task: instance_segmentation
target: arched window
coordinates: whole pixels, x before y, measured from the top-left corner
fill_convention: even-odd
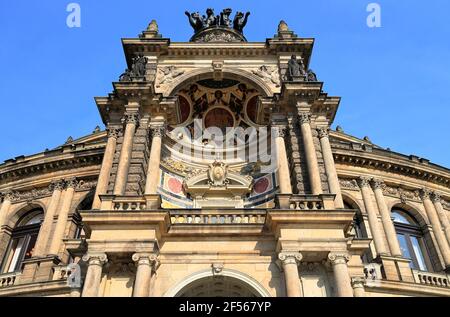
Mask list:
[[[429,256],[425,243],[424,244],[423,232],[416,220],[405,211],[397,208],[397,209],[392,210],[392,216],[401,250],[404,257],[411,260],[410,267],[415,270],[428,271],[431,267]]]
[[[362,216],[360,211],[358,210],[355,216],[353,221],[356,238],[362,239],[367,238],[367,235],[364,230],[363,225],[363,221]],[[344,208],[349,210],[356,209],[355,207],[350,204],[346,202],[344,202]]]
[[[23,261],[32,257],[34,249],[42,222],[43,220],[44,214],[42,209],[34,209],[20,219],[12,233],[12,236],[5,256],[2,262],[1,271],[3,273],[10,273],[22,271]]]

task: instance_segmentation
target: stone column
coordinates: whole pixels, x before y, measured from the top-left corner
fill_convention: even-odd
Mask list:
[[[12,191],[8,191],[4,193],[4,199],[0,209],[0,262],[3,257],[9,242],[10,235],[2,230],[1,228],[7,224],[8,220],[8,216],[12,204],[12,200],[14,196],[14,194]]]
[[[133,297],[150,297],[150,286],[151,282],[152,274],[156,265],[157,259],[157,254],[139,253],[135,253],[132,258],[134,262],[136,262],[137,267],[136,276],[133,292]]]
[[[298,271],[298,266],[303,257],[300,253],[292,252],[283,252],[279,254],[278,258],[281,262],[285,277],[286,293],[288,297],[303,297],[303,291],[302,293],[301,283]]]
[[[64,180],[58,180],[51,183],[50,188],[53,192],[49,205],[45,214],[45,217],[40,229],[33,256],[36,257],[44,256],[49,253],[47,247],[50,239],[50,234],[52,229],[54,217],[58,209],[62,192],[64,188]]]
[[[66,181],[66,189],[64,193],[63,201],[61,207],[59,211],[57,222],[53,235],[52,240],[50,245],[49,254],[54,255],[58,255],[64,236],[67,223],[67,220],[70,209],[75,191],[75,189],[78,183],[75,177]]]
[[[365,282],[364,278],[358,277],[356,277],[351,280],[354,296],[355,297],[365,297]]]
[[[435,208],[440,219],[447,239],[447,241],[450,245],[450,223],[446,213],[443,208],[440,195],[438,193],[434,192],[432,196],[432,200]]]
[[[150,157],[149,159],[145,191],[145,195],[153,195],[157,194],[157,189],[159,181],[160,165],[161,156],[162,138],[165,133],[165,128],[166,127],[162,126],[152,128],[152,141]]]
[[[323,193],[322,188],[319,167],[313,138],[310,123],[310,115],[304,112],[299,114],[299,118],[301,126],[302,136],[305,149],[308,171],[312,192],[313,195],[319,195]]]
[[[0,228],[5,225],[8,219],[8,215],[12,202],[12,201],[14,194],[12,191],[9,191],[4,194],[4,199],[0,209]]]
[[[113,161],[116,149],[117,141],[118,137],[120,133],[120,129],[108,127],[108,138],[103,159],[101,169],[99,176],[93,203],[92,209],[96,210],[100,209],[101,203],[99,196],[107,193]]]
[[[376,251],[378,255],[386,255],[388,254],[383,240],[382,229],[379,224],[377,214],[372,202],[372,198],[370,184],[370,178],[365,177],[361,177],[358,179],[358,183],[361,190],[364,203],[366,211],[368,215],[369,225],[375,246]]]
[[[285,142],[284,137],[285,139],[285,127],[273,127],[272,130],[274,134],[277,153],[278,181],[280,188],[280,194],[292,194],[292,190],[290,174],[289,167],[286,150]]]
[[[425,188],[420,190],[420,193],[427,215],[433,229],[437,242],[439,249],[444,260],[445,266],[446,268],[450,268],[450,251],[448,243],[442,229],[440,222],[433,204],[430,198],[431,191]]]
[[[380,214],[381,214],[382,222],[385,232],[390,251],[392,256],[402,257],[402,254],[398,240],[395,228],[392,220],[391,213],[388,209],[383,193],[382,189],[384,185],[384,181],[375,178],[372,182],[372,186],[375,196]]]
[[[333,252],[328,255],[328,258],[333,268],[333,271],[336,287],[338,297],[353,297],[353,291],[347,265],[347,263],[350,259],[350,256],[346,253],[337,253]]]
[[[132,152],[133,141],[137,126],[139,122],[139,115],[136,113],[129,113],[125,115],[123,120],[126,125],[123,140],[122,146],[120,154],[118,167],[114,190],[114,195],[121,196],[125,194],[126,187]]]
[[[335,204],[336,208],[340,208],[343,209],[344,207],[341,190],[339,182],[335,164],[329,139],[329,127],[322,127],[318,129],[321,146],[325,167],[327,178],[331,193],[336,195]]]
[[[99,254],[88,254],[83,257],[83,261],[88,262],[88,267],[83,288],[82,297],[98,297],[99,289],[101,282],[103,266],[107,263],[107,255],[103,253]]]

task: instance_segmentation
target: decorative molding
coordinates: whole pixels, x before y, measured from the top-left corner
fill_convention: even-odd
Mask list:
[[[354,179],[339,179],[339,181],[341,188],[349,190],[358,191],[359,191],[359,187],[357,181]]]
[[[436,183],[448,187],[450,184],[450,178],[436,172],[427,171],[413,167],[386,161],[390,158],[368,158],[359,156],[354,153],[348,153],[333,153],[334,159],[336,164],[350,165],[353,167],[360,167],[402,175],[425,181]],[[343,150],[351,152],[352,149],[340,147],[338,150],[335,144],[333,145],[333,151],[340,150],[339,151]]]
[[[364,288],[365,284],[365,279],[362,277],[353,277],[351,280],[351,284],[354,289],[359,288]]]
[[[176,78],[184,74],[185,72],[184,70],[180,70],[175,66],[164,66],[159,68],[158,67],[155,88],[159,88],[163,86],[171,84]]]
[[[278,67],[274,66],[261,65],[258,69],[252,69],[251,72],[264,80],[266,83],[275,85],[277,88],[281,86],[281,81]]]

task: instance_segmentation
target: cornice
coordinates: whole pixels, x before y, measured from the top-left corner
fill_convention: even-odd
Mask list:
[[[44,157],[37,161],[26,161],[8,165],[5,165],[0,168],[0,185],[1,185],[20,180],[26,177],[32,177],[38,175],[43,175],[47,173],[53,173],[65,170],[72,170],[83,167],[95,165],[101,165],[103,157],[104,148],[99,148],[97,149],[74,153],[66,153],[51,157]]]
[[[420,180],[434,183],[448,187],[450,186],[450,175],[449,171],[441,167],[421,163],[408,160],[398,157],[391,157],[387,156],[382,153],[366,152],[360,152],[352,150],[346,150],[333,148],[333,155],[336,164],[351,165],[349,166],[360,167],[393,173],[410,177]]]

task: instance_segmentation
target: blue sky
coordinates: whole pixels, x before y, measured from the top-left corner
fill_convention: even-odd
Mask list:
[[[54,0],[16,0],[0,2],[0,66],[1,74],[0,99],[2,120],[0,126],[0,161],[22,155],[28,155],[63,144],[70,135],[76,138],[91,133],[97,124],[103,128],[93,97],[107,95],[112,89],[111,82],[116,80],[126,66],[120,39],[124,37],[135,37],[155,18],[158,22],[161,34],[175,41],[188,41],[192,32],[183,11],[203,11],[210,6],[218,11],[228,6],[235,10],[252,12],[245,32],[249,41],[262,41],[274,35],[280,20],[284,19],[299,36],[316,38],[311,66],[325,84],[324,88],[330,95],[341,96],[342,101],[335,123],[341,125],[347,133],[360,137],[369,136],[374,143],[408,155],[412,154],[430,159],[434,163],[450,167],[450,45],[449,0],[416,1],[398,0],[356,0],[272,1],[252,0],[240,1],[166,0],[162,1],[140,0],[84,0],[76,1]],[[66,7],[71,1],[81,4],[81,28],[67,28],[66,23]],[[368,28],[366,6],[372,2],[380,3],[382,10],[382,28]]]

